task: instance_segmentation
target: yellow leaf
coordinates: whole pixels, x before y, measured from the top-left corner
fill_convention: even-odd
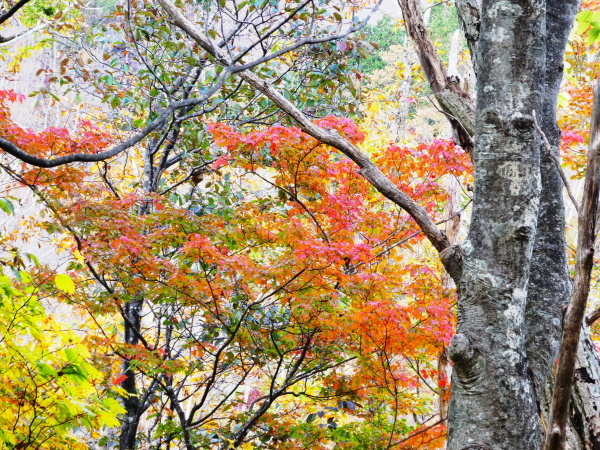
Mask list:
[[[80,250],[75,250],[73,253],[76,259],[80,264],[84,264],[85,260],[83,256],[79,251]]]
[[[57,274],[55,277],[55,284],[58,289],[64,292],[69,293],[73,293],[75,290],[75,286],[73,281],[69,275],[63,274]]]

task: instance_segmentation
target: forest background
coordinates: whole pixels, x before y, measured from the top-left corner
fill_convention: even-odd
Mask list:
[[[301,131],[297,124],[249,81],[234,79],[216,56],[191,41],[156,2],[43,2],[32,0],[2,22],[1,136],[43,160],[79,153],[97,156],[124,141],[129,144],[112,159],[89,163],[76,162],[51,169],[36,168],[8,154],[2,155],[4,228],[2,235],[0,406],[0,444],[7,448],[369,448],[444,448],[450,386],[447,348],[455,328],[456,294],[432,244],[403,208],[381,196],[351,159]],[[422,207],[453,242],[463,239],[470,219],[473,190],[472,163],[424,70],[399,14],[370,17],[371,2],[294,2],[246,1],[177,4],[213,39],[304,113],[314,124],[360,147],[393,183]],[[600,28],[596,2],[583,2],[566,54],[566,72],[558,104],[562,163],[576,197],[584,174]],[[473,98],[475,74],[452,2],[420,4],[434,46],[452,79]],[[573,414],[573,448],[592,445],[583,419]],[[574,258],[576,209],[566,206],[570,258]],[[593,294],[589,306],[592,337],[598,338]],[[598,373],[578,371],[579,381],[588,376],[599,382]],[[307,34],[310,25],[322,35]]]

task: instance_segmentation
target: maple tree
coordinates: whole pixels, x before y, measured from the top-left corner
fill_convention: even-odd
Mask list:
[[[170,197],[123,191],[126,187],[103,181],[104,189],[98,190],[98,175],[78,173],[65,166],[49,173],[30,168],[14,177],[35,190],[78,241],[77,251],[105,290],[90,299],[85,277],[77,283],[78,294],[67,295],[69,299],[95,315],[121,312],[127,321],[126,305],[141,291],[152,312],[138,329],[137,344],[115,342],[108,332],[92,341],[97,345],[108,347],[126,361],[125,373],[114,378],[115,383],[127,382],[127,372],[143,377],[136,394],[143,398],[137,420],[146,412],[162,416],[169,401],[181,424],[161,423],[147,439],[182,440],[190,447],[230,438],[237,444],[257,437],[249,432],[259,417],[270,427],[258,434],[263,441],[288,433],[298,439],[307,431],[334,441],[346,439],[351,428],[354,441],[388,440],[391,444],[413,428],[400,421],[400,415],[430,408],[409,392],[419,389],[434,389],[448,382],[431,364],[442,343],[450,341],[453,320],[448,292],[433,290],[430,285],[442,287],[435,269],[395,256],[394,248],[410,238],[417,243],[420,234],[401,212],[381,203],[366,181],[355,178],[352,162],[339,158],[295,128],[276,127],[242,136],[227,126],[217,124],[209,128],[216,142],[227,147],[228,153],[217,158],[212,167],[226,173],[210,175],[219,188],[199,194],[184,210],[177,205],[183,198],[172,192]],[[447,197],[438,180],[444,175],[462,176],[469,172],[470,161],[451,142],[438,141],[415,148],[393,146],[374,156],[396,181],[435,212]],[[345,427],[329,416],[327,430],[320,430],[322,410],[296,402],[293,408],[305,410],[305,425],[283,422],[269,407],[283,395],[304,396],[342,404],[347,416],[371,414],[386,423],[386,405],[394,401],[395,422],[376,439],[370,427],[358,432],[352,419]],[[218,421],[219,427],[208,425],[216,411],[246,408],[239,387],[250,377],[259,388],[271,380],[271,392],[254,415],[240,414],[231,422]],[[44,142],[49,136],[8,126],[3,131],[33,154],[57,149],[54,141]],[[358,143],[365,138],[352,122],[329,117],[317,123],[335,128]],[[84,123],[85,141],[99,149],[107,145],[107,137]],[[442,433],[437,425],[413,438],[439,446]],[[204,404],[204,397],[225,382],[234,384],[226,396]],[[400,309],[396,304],[396,292],[406,292],[406,305]],[[71,264],[71,271],[86,269],[82,260]],[[421,179],[403,180],[406,169]],[[49,230],[56,230],[55,217],[45,223]],[[374,392],[380,392],[374,405],[366,406]],[[351,367],[349,374],[338,373],[343,364]],[[277,374],[285,367],[287,374],[282,383]],[[241,423],[243,432],[226,430]],[[323,376],[322,392],[314,383]],[[199,325],[204,331],[200,338],[194,330]],[[312,385],[294,388],[298,383],[308,381]],[[64,145],[71,140],[63,129]]]
[[[512,184],[491,189],[485,177],[475,179],[477,209],[469,237],[490,268],[500,261],[522,261],[522,266],[488,274],[482,265],[473,266],[468,246],[453,246],[437,225],[449,219],[441,213],[449,197],[441,181],[444,176],[469,177],[470,159],[456,144],[441,140],[415,146],[377,144],[378,136],[365,137],[352,121],[326,115],[331,110],[357,111],[357,78],[348,60],[363,57],[365,44],[350,37],[361,27],[353,24],[354,5],[318,7],[309,2],[289,4],[284,11],[264,2],[197,8],[194,24],[170,1],[161,0],[159,6],[131,3],[116,12],[113,31],[123,22],[131,48],[118,41],[99,58],[107,63],[106,71],[93,80],[86,65],[68,69],[98,88],[105,103],[125,109],[111,135],[85,121],[75,134],[57,126],[37,133],[12,123],[7,105],[20,97],[3,91],[0,147],[10,154],[37,167],[57,167],[52,172],[8,163],[2,166],[16,181],[32,189],[53,215],[42,222],[49,232],[64,231],[74,239],[70,276],[76,281],[73,292],[56,292],[56,283],[39,287],[77,306],[96,320],[94,346],[107,349],[97,364],[119,384],[126,412],[121,419],[120,448],[133,448],[138,441],[187,447],[258,445],[297,448],[326,445],[436,448],[443,445],[444,420],[407,422],[407,414],[430,415],[436,410],[421,391],[443,396],[448,382],[434,364],[450,340],[453,323],[451,292],[442,287],[440,262],[423,241],[427,238],[461,288],[459,310],[478,327],[477,311],[469,312],[479,277],[499,277],[515,287],[511,314],[497,317],[519,320],[529,282],[528,315],[558,318],[568,291],[559,180],[554,160],[542,152],[541,219],[537,225],[536,162],[540,140],[526,111],[516,130],[523,135],[523,164],[505,176]],[[539,427],[534,394],[514,409],[523,420],[513,426],[498,426],[497,400],[491,399],[482,426],[460,412],[475,407],[465,394],[475,382],[496,383],[494,376],[476,377],[482,367],[508,373],[521,367],[492,354],[507,345],[516,359],[529,352],[533,381],[512,373],[530,392],[543,390],[561,322],[551,321],[553,332],[537,333],[548,321],[527,320],[529,326],[497,347],[474,338],[464,319],[450,348],[456,371],[450,418],[450,448],[464,448],[461,439],[470,434],[481,446],[510,441],[534,449]],[[472,137],[477,122],[469,92],[449,79],[413,1],[402,1],[404,18],[425,74],[441,109],[449,116],[456,142],[475,157],[476,169],[487,163],[492,174],[498,164],[478,160]],[[559,79],[552,58],[561,59],[574,4],[547,2],[549,7],[567,8],[547,26],[560,28],[563,43],[548,43],[550,65],[528,60],[554,77],[540,116],[542,130],[556,148],[559,138],[553,127],[553,108]],[[489,231],[481,208],[493,209],[502,223],[502,202],[522,208],[532,218],[517,235],[518,246],[503,243],[481,250],[502,227]],[[508,41],[498,48],[487,46],[493,1],[483,4],[484,21],[478,42],[463,7],[467,2],[456,2],[474,59],[514,53],[518,64],[522,49]],[[218,26],[202,31],[214,16],[234,18],[241,27],[230,35]],[[252,47],[238,46],[242,29],[258,16],[263,22],[251,31]],[[65,163],[104,161],[130,148],[132,160],[118,158],[91,168]],[[494,282],[479,305],[494,317]],[[536,8],[521,18],[534,31],[542,26]],[[475,64],[481,78],[493,85],[504,81],[490,76],[491,67]],[[308,24],[318,20],[329,33],[316,39]],[[504,198],[529,183],[531,192],[518,198]],[[585,442],[594,437],[594,425],[578,431]],[[48,280],[48,267],[31,270],[33,276]],[[502,146],[501,132],[489,124],[488,130]],[[317,92],[298,88],[306,78]],[[498,247],[515,256],[498,260]],[[589,16],[584,16],[591,34],[597,29]],[[511,82],[524,84],[539,82],[522,77]],[[335,25],[351,20],[343,34]],[[293,32],[288,42],[283,37],[288,24]],[[106,319],[120,317],[122,328]],[[65,81],[69,61],[60,67]],[[316,58],[321,58],[321,70],[313,69]],[[539,306],[536,298],[553,299]],[[133,77],[131,58],[138,60]],[[501,400],[514,401],[508,393]]]

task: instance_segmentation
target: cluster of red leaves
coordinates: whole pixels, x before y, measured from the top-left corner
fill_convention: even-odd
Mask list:
[[[51,158],[76,153],[85,153],[90,154],[100,152],[106,149],[111,142],[110,135],[96,127],[90,122],[83,119],[74,133],[63,127],[49,127],[39,132],[34,130],[22,127],[13,121],[11,117],[10,104],[24,101],[25,97],[12,91],[0,91],[0,135],[12,142],[29,154],[42,158]],[[87,176],[87,172],[73,165],[59,167],[50,172],[28,167],[23,163],[21,175],[25,183],[48,185],[53,184],[61,189],[68,188],[67,196],[78,196],[83,188],[83,179]]]
[[[359,173],[351,161],[293,127],[275,126],[243,135],[225,124],[212,124],[210,130],[216,143],[228,151],[212,165],[236,181],[235,202],[207,189],[203,194],[232,206],[192,213],[155,194],[132,192],[116,200],[86,167],[65,167],[51,171],[25,170],[23,178],[35,185],[50,199],[62,223],[78,234],[78,249],[103,279],[112,280],[114,290],[90,296],[87,283],[82,282],[70,299],[95,314],[115,313],[141,291],[152,305],[175,304],[181,306],[168,320],[182,324],[200,320],[206,329],[233,321],[242,303],[260,306],[261,311],[285,311],[286,333],[278,345],[289,349],[300,348],[310,330],[312,346],[306,354],[306,361],[355,358],[347,370],[330,372],[322,381],[323,392],[385,402],[399,414],[428,411],[430,400],[419,393],[425,388],[424,379],[445,388],[445,377],[437,372],[434,364],[441,349],[448,343],[454,324],[452,293],[442,288],[442,270],[436,258],[427,258],[428,250],[410,216],[381,197]],[[469,177],[470,164],[466,155],[450,142],[438,140],[414,148],[390,145],[371,157],[398,186],[438,217],[448,197],[443,181],[445,177]],[[37,133],[12,124],[5,107],[0,130],[30,153],[45,157],[76,152],[95,152],[108,146],[109,136],[85,123],[74,138],[66,129],[52,129]],[[179,356],[172,360],[158,337],[155,346],[131,348],[106,337],[95,342],[111,347],[150,373],[174,373],[198,370],[197,358],[215,357],[215,346],[210,338],[188,340]],[[256,348],[272,347],[269,320],[257,318],[256,324],[236,335],[237,362],[248,368],[257,362]],[[328,117],[318,120],[320,126],[334,129],[356,145],[365,140],[362,131],[351,120]],[[413,439],[430,439],[430,449],[441,444],[431,433],[441,433],[438,427]],[[73,278],[85,279],[85,265],[72,271]],[[257,356],[268,365],[268,352]],[[222,175],[214,174],[211,182],[219,182]]]
[[[290,257],[283,255],[288,264],[299,264],[297,270],[310,265],[311,270],[319,270],[319,276],[312,279],[309,299],[289,294],[288,299],[308,314],[312,311],[322,330],[320,338],[361,355],[354,369],[354,377],[331,375],[327,382],[332,390],[346,389],[368,397],[372,392],[364,386],[374,386],[404,393],[396,406],[403,411],[417,411],[419,400],[412,395],[422,384],[420,378],[407,366],[407,361],[431,361],[452,336],[454,322],[451,295],[442,288],[441,269],[434,260],[418,259],[405,250],[385,250],[415,233],[417,229],[408,216],[383,200],[360,175],[352,162],[294,128],[277,126],[243,135],[225,124],[213,124],[210,129],[217,143],[229,151],[220,160],[220,168],[226,164],[233,171],[241,171],[248,180],[254,175],[270,186],[284,191],[287,212],[277,227],[286,243],[292,248]],[[472,168],[468,157],[450,142],[437,140],[428,145],[424,144],[414,148],[391,145],[372,157],[395,183],[434,214],[442,210],[448,197],[442,181],[445,176],[466,177]],[[360,143],[365,137],[354,123],[346,120],[329,117],[319,121],[319,125],[334,129],[354,143]],[[413,239],[407,245],[414,245],[419,239]]]

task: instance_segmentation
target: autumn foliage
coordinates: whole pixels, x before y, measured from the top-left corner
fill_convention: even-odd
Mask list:
[[[0,166],[11,177],[9,196],[26,188],[34,193],[43,213],[23,221],[22,229],[1,236],[2,265],[13,278],[0,275],[0,448],[85,448],[89,445],[117,445],[126,402],[139,402],[138,443],[156,448],[188,448],[359,449],[400,448],[437,449],[445,446],[446,425],[439,404],[449,400],[449,373],[440,362],[455,328],[455,291],[438,258],[411,217],[375,190],[351,160],[282,120],[280,124],[251,125],[208,115],[186,121],[177,134],[150,133],[148,141],[187,149],[163,167],[154,186],[148,180],[162,154],[140,144],[112,160],[91,165],[75,164],[44,171],[4,156]],[[414,144],[415,136],[392,143],[375,125],[377,111],[365,110],[363,121],[329,115],[314,120],[322,128],[332,130],[361,148],[395,185],[419,204],[443,229],[449,221],[465,219],[472,199],[471,158],[450,139],[436,138]],[[9,90],[0,91],[0,135],[32,155],[49,158],[75,153],[96,154],[152,119],[131,115],[115,126],[81,120],[76,128],[50,127],[37,132],[14,123],[10,108],[26,98]],[[598,66],[582,56],[596,45],[585,40],[595,25],[586,21],[568,53],[569,75],[560,104],[564,164],[576,175],[582,175],[591,79]],[[50,239],[63,260],[60,267],[25,260],[17,245],[40,236]],[[113,108],[136,95],[103,78]],[[169,30],[144,9],[145,31],[160,40]],[[348,53],[360,47],[349,40],[336,49]],[[51,304],[65,308],[64,316],[48,314]],[[189,59],[201,51],[195,47],[182,50]],[[459,203],[459,211],[449,215],[448,202]],[[8,195],[0,209],[13,213]],[[159,83],[152,77],[152,97]],[[459,191],[448,187],[458,179]],[[326,86],[338,86],[327,78]]]
[[[377,194],[349,160],[292,127],[273,126],[243,134],[220,122],[208,127],[219,149],[204,182],[189,195],[178,189],[165,196],[119,185],[119,196],[103,179],[102,168],[68,167],[47,171],[20,166],[10,170],[19,184],[32,187],[53,214],[39,222],[49,232],[70,235],[73,255],[68,274],[75,282],[73,292],[58,291],[53,283],[41,283],[40,290],[64,301],[94,321],[85,342],[94,346],[96,369],[105,373],[107,387],[125,382],[118,360],[127,360],[143,380],[141,390],[155,389],[146,414],[162,418],[147,439],[183,434],[182,423],[191,425],[188,439],[203,445],[240,438],[242,442],[257,439],[276,448],[303,448],[308,435],[317,449],[331,442],[350,447],[378,441],[431,448],[442,446],[443,422],[421,430],[413,418],[434,416],[436,397],[448,383],[445,373],[437,373],[436,359],[451,337],[454,324],[452,292],[442,286],[442,270],[410,217]],[[449,141],[438,140],[415,148],[395,145],[374,149],[372,155],[389,177],[442,221],[447,194],[443,177],[468,177],[470,163],[467,156]],[[2,130],[27,151],[45,157],[73,152],[92,152],[105,147],[110,137],[85,122],[75,137],[65,130],[51,129],[37,133],[19,127],[10,120],[7,102],[20,100],[16,94],[4,92]],[[117,318],[135,298],[143,298],[145,312],[138,346],[120,343]],[[364,140],[364,134],[352,120],[327,117],[317,121],[358,144]],[[35,279],[48,279],[52,274],[42,266],[31,269]],[[249,426],[246,435],[235,434],[240,426]],[[116,160],[112,170],[124,165]],[[59,371],[55,364],[46,370]]]

